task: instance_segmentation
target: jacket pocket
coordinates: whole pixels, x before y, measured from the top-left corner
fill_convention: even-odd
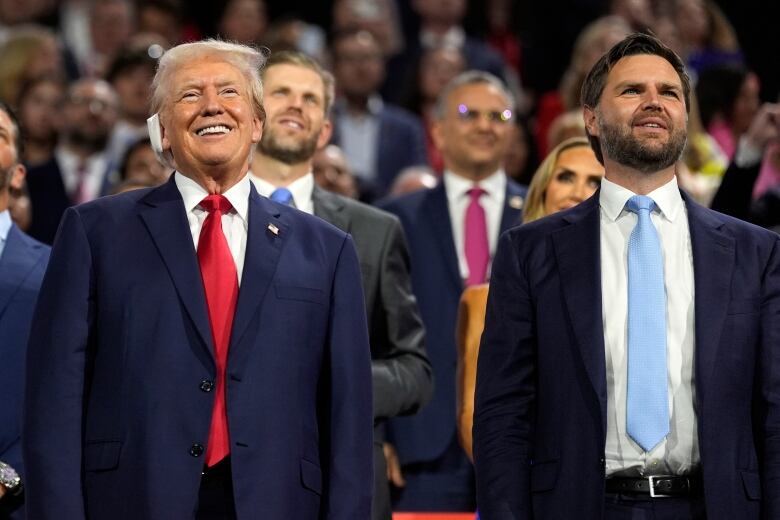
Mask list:
[[[320,467],[313,463],[305,459],[301,459],[300,464],[301,481],[303,486],[319,495],[322,491],[322,475]]]
[[[84,448],[84,463],[86,471],[102,471],[114,469],[118,466],[122,443],[119,441],[88,441]]]
[[[534,462],[531,467],[531,492],[541,492],[550,490],[554,487],[557,479],[559,467],[559,463],[556,459],[551,461]]]
[[[320,304],[324,304],[324,292],[320,289],[296,286],[274,285],[276,297],[282,299],[310,302]]]
[[[741,475],[745,492],[748,499],[755,500],[761,500],[761,482],[758,473],[750,471],[741,471]]]

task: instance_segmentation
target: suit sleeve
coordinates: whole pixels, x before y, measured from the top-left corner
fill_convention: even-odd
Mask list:
[[[777,237],[764,275],[761,314],[761,333],[759,370],[760,384],[759,392],[762,403],[759,409],[766,410],[761,415],[761,423],[758,428],[763,429],[763,454],[761,458],[762,490],[762,519],[780,519],[780,237]]]
[[[473,435],[473,447],[476,473],[478,506],[482,520],[519,520],[532,518],[530,499],[530,459],[536,371],[535,360],[537,344],[534,309],[527,278],[517,256],[517,248],[510,233],[504,233],[501,238],[494,261],[487,307],[485,328],[482,338],[478,358]]]
[[[393,218],[393,223],[387,232],[382,254],[382,264],[379,268],[380,286],[379,302],[382,308],[381,316],[385,321],[383,327],[387,332],[387,347],[372,363],[373,399],[373,415],[376,420],[415,412],[430,400],[433,389],[432,369],[426,354],[424,342],[425,337],[423,325],[412,289],[409,270],[410,264],[407,247],[399,222]]]
[[[26,473],[25,485],[27,516],[37,520],[66,518],[72,520],[85,519],[82,484],[82,428],[88,343],[92,326],[93,294],[91,289],[92,263],[89,245],[79,214],[72,208],[64,214],[42,285],[32,325],[27,355],[25,408],[22,439]]]
[[[372,440],[373,423],[372,414],[370,352],[359,263],[351,237],[346,237],[340,252],[332,286],[329,331],[329,367],[324,390],[328,396],[327,407],[319,412],[326,418],[321,431],[329,436],[329,452],[324,473],[326,481],[321,518],[329,520],[364,520],[370,517],[373,485]]]

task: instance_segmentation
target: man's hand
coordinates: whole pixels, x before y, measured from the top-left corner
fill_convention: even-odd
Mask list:
[[[0,500],[5,495],[7,490],[5,486],[1,484],[0,485]]]
[[[392,485],[399,488],[404,488],[406,483],[403,477],[399,460],[397,453],[393,445],[388,443],[383,443],[383,450],[386,461],[387,478]]]
[[[763,152],[766,147],[771,141],[780,139],[780,104],[768,103],[764,103],[754,117],[745,135],[749,145],[757,151]]]

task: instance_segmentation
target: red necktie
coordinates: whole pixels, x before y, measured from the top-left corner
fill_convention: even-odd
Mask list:
[[[233,318],[238,295],[238,281],[235,263],[222,229],[222,215],[232,209],[232,205],[224,196],[211,194],[201,201],[200,206],[209,213],[203,224],[200,235],[197,252],[205,293],[214,346],[217,371],[216,394],[212,414],[206,456],[206,466],[212,466],[229,454],[230,448],[225,399],[225,384],[226,368]]]
[[[469,275],[466,282],[467,286],[484,283],[486,279],[489,260],[489,250],[486,223],[485,209],[480,205],[479,198],[486,193],[482,188],[474,187],[467,192],[470,198],[469,204],[466,210],[464,232],[464,249],[469,271]]]

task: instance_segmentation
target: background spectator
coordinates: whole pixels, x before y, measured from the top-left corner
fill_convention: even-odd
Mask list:
[[[385,75],[385,65],[380,46],[374,37],[367,31],[355,30],[335,35],[333,42],[333,66],[338,95],[333,108],[334,133],[332,141],[344,151],[357,179],[362,200],[370,201],[385,194],[393,180],[400,170],[408,166],[426,164],[424,133],[421,123],[413,114],[383,101],[378,90]]]
[[[116,166],[111,163],[107,148],[109,137],[117,118],[118,102],[116,94],[110,85],[103,80],[83,79],[73,84],[69,89],[61,113],[62,121],[58,145],[51,160],[28,170],[27,180],[32,206],[33,217],[30,234],[45,243],[52,243],[62,214],[67,207],[88,201],[108,193],[114,180],[112,174]]]
[[[17,28],[10,32],[6,41],[0,47],[0,100],[16,108],[22,84],[31,79],[43,75],[64,76],[63,62],[60,53],[55,33],[47,28],[39,26],[27,26]]]
[[[329,145],[316,151],[312,159],[312,170],[315,182],[322,188],[346,197],[354,199],[358,199],[358,193],[357,186],[346,157],[341,149],[335,145]]]
[[[23,156],[23,161],[28,168],[44,163],[50,160],[57,144],[60,120],[59,116],[65,94],[66,84],[56,76],[42,76],[29,80],[21,86],[18,102],[18,114],[25,141]]]
[[[443,171],[443,160],[439,151],[434,144],[431,131],[434,120],[433,108],[440,93],[449,81],[465,70],[466,64],[464,56],[458,48],[451,46],[442,46],[424,50],[419,57],[419,63],[411,69],[414,73],[406,85],[406,92],[402,104],[405,108],[414,113],[421,119],[424,125],[426,140],[425,140],[428,163],[436,174],[440,175]]]

